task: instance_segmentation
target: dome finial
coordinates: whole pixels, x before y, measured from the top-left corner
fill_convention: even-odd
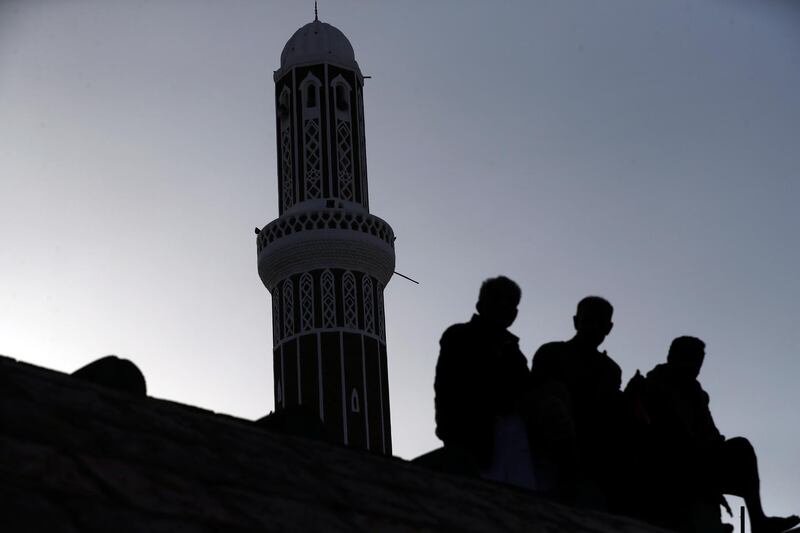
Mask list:
[[[318,16],[317,1],[315,1],[314,4],[314,9],[315,17],[314,21],[317,22],[319,21]]]

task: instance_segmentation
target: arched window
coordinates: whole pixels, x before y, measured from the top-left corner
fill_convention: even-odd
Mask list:
[[[316,86],[311,86],[306,90],[305,107],[308,108],[313,108],[317,107],[317,94],[318,90]]]
[[[334,106],[337,119],[350,121],[350,109],[352,88],[346,79],[341,75],[337,75],[331,82],[331,86],[333,90]]]
[[[359,395],[357,389],[353,388],[350,396],[351,412],[356,413],[360,413],[360,400]]]
[[[349,88],[342,84],[337,84],[335,87],[335,96],[336,106],[337,110],[347,112],[350,108],[350,93]]]
[[[321,82],[313,73],[309,72],[300,84],[299,88],[301,92],[304,110],[306,110],[318,108],[319,104],[319,91],[322,84]]]
[[[282,125],[286,121],[289,119],[290,111],[290,91],[288,87],[284,86],[282,90],[279,98],[278,109],[278,117]]]

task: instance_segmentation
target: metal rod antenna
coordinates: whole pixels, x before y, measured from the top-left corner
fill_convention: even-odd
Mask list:
[[[394,273],[414,283],[419,285],[419,282],[411,278],[396,271]]]
[[[740,506],[740,533],[745,533],[745,506]]]

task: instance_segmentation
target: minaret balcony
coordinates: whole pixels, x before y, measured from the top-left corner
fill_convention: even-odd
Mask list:
[[[301,212],[286,213],[263,228],[257,236],[257,246],[259,274],[266,287],[271,291],[278,282],[294,274],[324,268],[338,268],[363,272],[372,275],[385,286],[394,272],[395,261],[393,229],[385,221],[369,213],[337,208],[320,208]]]

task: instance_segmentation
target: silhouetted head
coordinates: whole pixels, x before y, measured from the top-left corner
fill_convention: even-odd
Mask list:
[[[682,375],[694,379],[699,375],[704,360],[705,352],[705,343],[701,340],[695,337],[687,336],[682,336],[674,339],[670,346],[667,358],[667,362]]]
[[[576,330],[576,338],[585,343],[595,348],[602,343],[613,327],[612,317],[613,313],[613,306],[604,298],[597,296],[587,296],[578,303],[576,314],[573,318],[573,323]]]
[[[132,394],[139,395],[146,395],[146,382],[142,373],[136,365],[129,360],[120,358],[112,354],[92,362],[72,373],[76,378]]]
[[[479,297],[476,308],[481,317],[502,328],[507,328],[513,323],[517,315],[517,310],[521,297],[521,289],[515,282],[504,276],[486,279],[480,289]]]

